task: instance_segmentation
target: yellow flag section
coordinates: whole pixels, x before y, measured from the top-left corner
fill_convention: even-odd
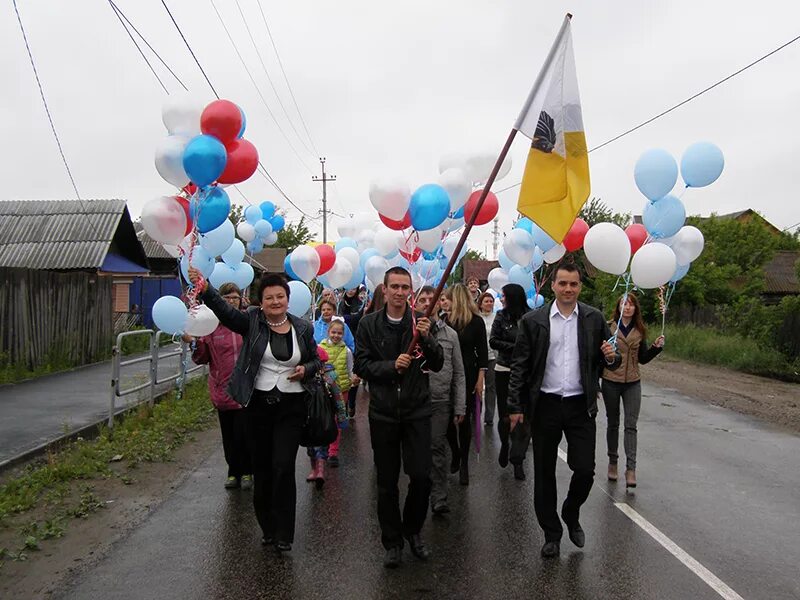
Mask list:
[[[563,240],[590,193],[589,165],[577,81],[570,26],[571,15],[567,15],[514,128],[532,140],[518,201],[518,211],[532,220],[558,243]]]

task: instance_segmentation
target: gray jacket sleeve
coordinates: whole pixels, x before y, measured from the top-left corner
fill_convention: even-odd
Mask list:
[[[454,405],[454,415],[466,415],[466,385],[465,372],[462,355],[460,349],[458,337],[454,330],[451,329],[448,334],[451,339],[453,346],[452,366],[453,374],[451,388],[451,395]]]

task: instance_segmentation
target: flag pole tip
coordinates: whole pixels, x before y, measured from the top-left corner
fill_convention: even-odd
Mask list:
[[[572,13],[568,13],[567,12],[566,17],[571,20],[573,16]]]

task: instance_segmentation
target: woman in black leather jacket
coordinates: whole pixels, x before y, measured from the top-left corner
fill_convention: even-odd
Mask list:
[[[495,379],[497,399],[498,421],[498,431],[502,442],[498,460],[501,467],[506,467],[509,461],[513,464],[515,479],[524,480],[525,476],[522,464],[531,438],[530,429],[527,420],[510,435],[509,430],[508,394],[512,356],[517,337],[519,320],[528,312],[527,298],[523,288],[516,284],[507,284],[502,289],[501,301],[505,307],[497,313],[490,333],[489,346],[497,351],[495,370]],[[511,435],[511,449],[509,449],[509,439]]]

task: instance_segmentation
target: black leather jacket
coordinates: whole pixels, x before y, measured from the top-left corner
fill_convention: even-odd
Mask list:
[[[509,413],[514,414],[524,413],[531,417],[535,414],[535,409],[544,376],[550,341],[550,313],[552,302],[543,307],[526,314],[520,322],[520,329],[512,356],[508,403]],[[578,343],[581,383],[586,396],[587,410],[592,417],[597,413],[597,396],[599,389],[599,379],[604,369],[615,370],[621,365],[621,358],[618,351],[612,364],[607,364],[601,350],[602,343],[612,337],[609,328],[602,314],[596,309],[583,303],[578,303]]]
[[[496,315],[491,329],[489,341],[489,346],[493,349],[497,351],[497,364],[506,367],[510,367],[512,363],[512,354],[515,346],[518,333],[519,320],[511,317],[506,309],[502,309]]]
[[[245,407],[249,405],[260,363],[269,342],[271,331],[259,306],[250,306],[246,312],[239,311],[226,302],[212,286],[208,285],[207,290],[199,296],[226,327],[243,336],[242,347],[227,389],[232,398]],[[312,393],[314,385],[314,376],[320,368],[321,364],[317,354],[317,345],[314,339],[312,324],[289,313],[288,318],[296,333],[301,355],[301,365],[305,367],[305,375],[302,384],[307,393]]]
[[[422,371],[423,358],[414,359],[410,367],[401,374],[395,368],[395,362],[400,353],[405,352],[412,338],[412,326],[411,309],[407,308],[400,325],[400,332],[390,330],[385,309],[363,316],[358,327],[354,365],[355,372],[368,383],[370,396],[369,419],[388,422],[401,422],[431,417],[429,382],[427,374]],[[431,334],[426,337],[420,336],[419,343],[424,359],[425,367],[428,371],[439,372],[442,368],[444,360],[443,350],[436,338],[432,327]],[[417,318],[423,317],[418,313]]]

